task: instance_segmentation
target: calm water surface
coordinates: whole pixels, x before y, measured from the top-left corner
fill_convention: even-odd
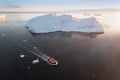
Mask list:
[[[0,14],[0,79],[9,80],[120,80],[120,12],[83,12],[81,13],[67,13],[69,14],[73,14],[73,16],[80,17],[80,18],[94,16],[101,22],[104,27],[105,33],[103,34],[92,34],[74,33],[56,32],[52,33],[40,34],[31,34],[27,29],[25,26],[28,20],[29,20],[34,17],[40,15],[44,15],[39,13],[29,14]],[[59,65],[57,66],[51,66],[40,59],[40,63],[32,64],[32,60],[39,58],[29,52],[30,49],[36,46],[41,51],[46,54],[52,57],[53,57],[59,61]],[[20,58],[21,53],[25,55],[25,58]]]

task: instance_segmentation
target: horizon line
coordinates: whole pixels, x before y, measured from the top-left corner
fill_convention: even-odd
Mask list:
[[[12,10],[10,11],[11,10],[6,11],[8,10],[3,11],[5,10],[2,11],[1,9],[0,13],[20,13],[18,12],[25,13],[42,13],[55,12],[69,12],[73,11],[71,12],[84,11],[120,11],[120,8],[101,8],[99,9],[73,9],[69,10],[71,9],[65,10],[43,10],[45,11],[40,10],[42,11],[38,10],[34,11],[33,9],[33,11],[29,10],[25,11],[27,10]]]

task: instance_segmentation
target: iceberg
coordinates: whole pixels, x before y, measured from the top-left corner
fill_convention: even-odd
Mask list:
[[[46,33],[58,31],[73,32],[78,32],[93,33],[103,33],[104,31],[103,27],[102,26],[98,20],[94,17],[84,18],[80,19],[72,17],[72,15],[61,15],[59,16],[51,14],[46,14],[48,15],[39,16],[32,19],[28,21],[27,26],[29,30],[33,33]]]

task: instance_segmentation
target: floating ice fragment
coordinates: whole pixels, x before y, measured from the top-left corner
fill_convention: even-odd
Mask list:
[[[27,40],[23,40],[22,42],[27,42]]]
[[[33,49],[39,49],[37,47],[33,47]]]
[[[26,56],[24,55],[20,55],[20,58],[24,58]]]
[[[28,66],[27,69],[30,69],[30,66]]]
[[[1,36],[6,36],[6,34],[2,33]]]
[[[32,61],[32,64],[38,63],[39,61],[39,59],[36,59]]]
[[[97,75],[93,74],[92,73],[92,77],[95,77]]]

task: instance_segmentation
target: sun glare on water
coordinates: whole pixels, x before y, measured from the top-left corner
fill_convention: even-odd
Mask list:
[[[6,17],[5,15],[0,15],[0,21],[5,21]]]

